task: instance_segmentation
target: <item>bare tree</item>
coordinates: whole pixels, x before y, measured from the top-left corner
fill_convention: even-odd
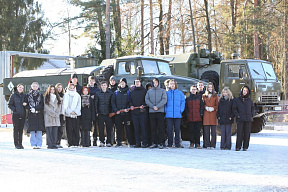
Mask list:
[[[206,20],[206,28],[208,36],[208,48],[211,52],[212,50],[212,45],[211,30],[209,16],[208,1],[209,0],[204,0],[205,7],[205,11],[206,15],[205,14]]]
[[[154,54],[154,40],[153,25],[153,4],[152,0],[149,1],[150,5],[150,40],[151,52],[150,52],[153,56]]]
[[[195,30],[194,25],[193,12],[192,7],[191,0],[189,0],[190,15],[191,21],[192,32],[193,38],[193,44],[194,52],[196,52],[196,41],[195,38],[196,40],[195,35]]]
[[[159,6],[159,35],[160,51],[160,55],[164,55],[164,40],[163,42],[164,36],[163,38],[164,34],[163,19],[163,15],[162,0],[158,0]]]
[[[259,36],[258,32],[256,28],[256,26],[254,26],[254,58],[256,59],[260,59],[259,43]],[[258,18],[258,14],[256,10],[259,5],[258,5],[260,0],[254,0],[254,13],[253,18],[255,23]]]
[[[144,0],[141,0],[141,55],[144,55]]]
[[[284,56],[283,58],[284,74],[284,89],[285,101],[287,98],[287,51],[288,47],[287,36],[287,31],[288,15],[288,9],[287,2],[288,1],[284,0],[284,24],[283,22],[284,26],[284,48],[283,52]]]
[[[169,0],[169,4],[167,16],[167,22],[166,37],[165,50],[165,54],[168,55],[169,55],[170,42],[171,28],[171,16],[172,4],[172,0]]]
[[[106,0],[106,59],[110,59],[110,43],[111,37],[110,22],[110,0]]]

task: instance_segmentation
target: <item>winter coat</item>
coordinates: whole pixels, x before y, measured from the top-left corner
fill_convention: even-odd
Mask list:
[[[218,97],[216,93],[214,97],[213,95],[210,97],[204,94],[203,93],[202,97],[204,104],[204,110],[203,121],[203,125],[217,125],[217,119],[216,114],[218,107]],[[213,107],[214,109],[214,111],[210,112],[206,110],[206,107]]]
[[[111,91],[107,89],[106,93],[101,90],[96,94],[95,99],[95,104],[96,114],[107,115],[112,112],[112,107],[111,103],[113,94],[112,91]]]
[[[128,86],[127,86],[124,88],[118,87],[118,88],[114,93],[112,97],[111,103],[112,105],[112,111],[115,112],[120,111],[118,110],[130,108],[130,92]],[[122,112],[123,115],[127,114],[126,112]]]
[[[60,120],[61,104],[58,104],[58,101],[56,97],[53,103],[50,99],[49,104],[46,104],[44,101],[44,113],[45,127],[50,127],[55,126],[59,127],[60,125]]]
[[[145,98],[145,103],[148,105],[149,109],[149,113],[153,113],[160,112],[164,113],[165,109],[164,110],[165,105],[167,102],[167,95],[165,90],[161,88],[160,87],[160,81],[158,87],[154,87],[151,89],[147,91]],[[153,108],[155,105],[158,109],[156,112]]]
[[[130,101],[130,105],[136,107],[143,106],[141,105],[146,106],[145,99],[146,94],[147,90],[142,86],[138,87],[134,87],[136,88],[132,91],[131,92]],[[130,113],[135,114],[146,113],[146,109],[144,108],[142,109],[135,109]]]
[[[81,104],[81,126],[82,130],[87,131],[91,131],[92,125],[92,121],[95,120],[96,115],[95,114],[95,110],[94,110],[95,108],[93,99],[90,97],[89,96],[89,101],[90,105],[88,106],[83,107]]]
[[[238,98],[234,99],[233,106],[233,112],[236,118],[236,121],[239,122],[253,122],[254,111],[255,109],[253,102],[249,97],[247,98],[242,98],[240,95]]]
[[[29,95],[32,94],[31,91],[26,95],[24,103],[25,101],[27,104],[25,108],[28,109],[28,127],[27,131],[29,132],[34,131],[45,131],[44,116],[44,99],[43,94],[39,92],[40,96],[40,100],[39,104],[35,106],[36,113],[32,113],[30,109],[32,108],[29,106],[28,99]],[[34,102],[36,99],[36,97],[34,97]]]
[[[217,116],[218,122],[220,125],[223,124],[233,124],[234,120],[234,116],[232,108],[233,104],[233,99],[230,100],[228,99],[221,98],[219,101],[218,105]],[[230,119],[231,117],[231,121]]]
[[[94,87],[91,87],[89,84],[88,86],[90,94],[91,95],[96,95],[96,93],[100,91],[100,90],[95,82]]]
[[[187,118],[187,122],[202,122],[202,118],[204,113],[204,104],[202,98],[202,94],[196,93],[198,94],[190,94],[190,96],[186,98],[186,104],[185,102],[186,110],[185,108]]]
[[[113,93],[117,90],[118,86],[118,83],[115,83],[115,85],[109,85],[109,90],[113,92]]]
[[[68,117],[75,118],[76,118],[81,115],[81,96],[78,94],[74,94],[78,92],[71,93],[71,91],[67,90],[68,91],[64,94],[63,99],[62,110],[62,114]],[[77,114],[75,116],[71,115],[71,111]]]
[[[166,92],[167,96],[167,103],[165,104],[165,108],[166,118],[182,118],[182,112],[184,111],[185,107],[185,97],[184,95],[180,90],[176,89],[174,90],[170,89]]]
[[[25,98],[25,94],[23,93],[19,94],[19,92],[18,92],[16,87],[15,86],[14,92],[11,96],[9,100],[8,105],[9,109],[11,109],[13,114],[17,115],[15,114],[22,116],[20,117],[25,117],[26,115],[26,111],[24,106],[23,105],[24,100]]]

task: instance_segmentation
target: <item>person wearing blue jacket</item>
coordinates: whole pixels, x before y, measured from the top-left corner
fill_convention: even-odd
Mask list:
[[[167,96],[167,102],[165,106],[166,119],[168,131],[168,148],[171,148],[173,144],[174,137],[173,135],[175,129],[175,147],[178,148],[183,148],[183,147],[180,142],[181,142],[181,134],[180,129],[182,114],[185,108],[185,97],[183,93],[179,90],[177,88],[177,82],[173,79],[169,81],[169,90],[166,92]]]

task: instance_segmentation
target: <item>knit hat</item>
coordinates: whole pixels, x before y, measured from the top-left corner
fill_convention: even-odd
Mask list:
[[[127,82],[126,78],[121,78],[119,82],[120,84],[123,80],[126,84],[127,86]]]
[[[113,78],[116,82],[116,77],[112,75],[109,80],[110,82]]]
[[[71,79],[76,78],[78,79],[78,77],[76,73],[72,74],[71,75]]]

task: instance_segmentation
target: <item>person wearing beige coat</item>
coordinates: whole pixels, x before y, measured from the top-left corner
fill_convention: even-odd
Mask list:
[[[55,91],[55,87],[54,85],[50,85],[47,90],[45,94],[44,111],[44,119],[47,139],[46,139],[48,147],[46,148],[51,149],[57,149],[58,147],[56,146],[57,138],[58,128],[60,125],[60,120],[61,104],[61,100],[59,95],[57,91]]]

